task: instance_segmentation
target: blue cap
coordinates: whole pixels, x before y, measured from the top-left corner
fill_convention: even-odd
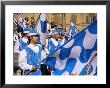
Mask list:
[[[30,31],[30,29],[26,28],[23,30],[23,33],[29,33]]]
[[[36,33],[38,32],[34,29],[31,29],[29,35],[30,36],[35,35],[39,35],[39,33]]]
[[[53,29],[52,34],[58,34],[58,31],[56,30],[54,30]]]
[[[52,31],[53,34],[64,33],[65,31],[66,30],[59,28],[55,28],[57,29]]]

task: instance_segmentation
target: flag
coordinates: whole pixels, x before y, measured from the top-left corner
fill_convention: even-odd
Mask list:
[[[17,16],[20,22],[22,23],[23,22],[23,18],[20,16],[21,15],[17,13]]]
[[[78,32],[78,30],[73,22],[71,20],[70,25],[70,30],[69,34],[70,38],[77,34]]]
[[[50,28],[51,30],[51,25],[47,20],[47,28],[46,35],[49,36],[50,36],[51,32]]]
[[[22,18],[20,14],[17,13],[17,16],[20,22],[23,29],[27,28],[26,27],[26,21]]]
[[[51,29],[51,25],[48,21],[47,23],[47,30],[50,30]]]
[[[19,22],[14,18],[14,21],[13,21],[16,26],[18,27],[18,25],[21,26]]]
[[[58,49],[53,53],[49,54],[46,59],[46,64],[53,69],[52,74],[55,75],[69,75],[73,73],[74,75],[74,73],[78,75],[92,74],[93,75],[95,73],[97,64],[96,62],[96,58],[94,57],[97,53],[97,21],[95,21],[95,22],[91,24],[84,29],[77,33],[74,37],[67,41],[67,43],[66,43]],[[90,70],[87,70],[88,69]]]
[[[39,17],[38,22],[36,28],[37,31],[40,35],[40,41],[42,45],[45,45],[46,43],[46,37],[47,23],[47,14],[45,13],[41,13]]]
[[[17,28],[16,31],[19,32],[23,32],[23,29],[18,21],[14,18],[14,21],[13,21]]]

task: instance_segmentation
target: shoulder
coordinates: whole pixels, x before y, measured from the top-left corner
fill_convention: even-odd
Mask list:
[[[42,45],[40,44],[36,44],[36,47],[42,48]]]
[[[36,53],[38,53],[40,49],[40,46],[36,45],[37,46],[28,45],[27,48],[28,48],[35,52]]]

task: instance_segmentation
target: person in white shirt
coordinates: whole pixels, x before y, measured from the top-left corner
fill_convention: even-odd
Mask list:
[[[28,38],[29,30],[31,29],[25,29],[23,32],[23,37],[19,38],[16,42],[14,48],[14,53],[19,53],[21,51],[27,46],[28,42]]]

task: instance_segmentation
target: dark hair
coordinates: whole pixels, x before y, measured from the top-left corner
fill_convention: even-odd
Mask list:
[[[28,17],[25,17],[25,20],[28,21],[29,20]]]
[[[29,45],[31,41],[30,37],[32,36],[29,36],[28,39],[28,43]]]
[[[34,17],[31,17],[31,19],[34,19]]]
[[[65,35],[61,33],[61,36],[63,36]]]
[[[26,36],[27,33],[22,33],[23,37]]]
[[[31,41],[31,37],[35,36],[38,37],[40,36],[38,35],[31,35],[33,36],[29,36],[28,39],[28,43],[29,45]]]

